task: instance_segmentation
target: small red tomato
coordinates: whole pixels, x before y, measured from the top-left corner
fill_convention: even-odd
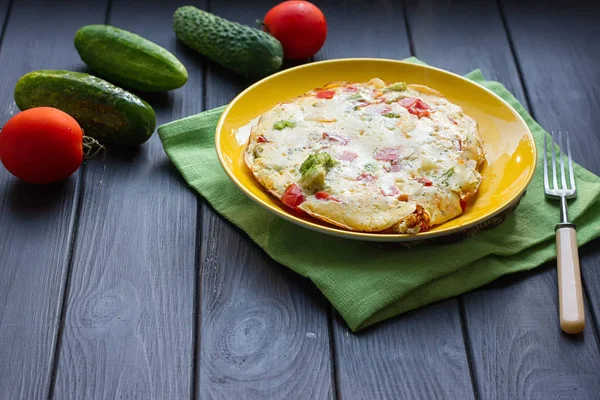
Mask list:
[[[264,20],[265,30],[267,31],[281,42],[284,52],[285,59],[296,60],[308,59],[318,52],[323,45],[327,35],[327,25],[326,20],[321,10],[316,6],[308,1],[298,0],[291,0],[280,3],[267,12]]]
[[[330,196],[330,194],[326,192],[320,191],[319,191],[315,193],[315,197],[318,199],[322,199],[325,200],[329,198]]]
[[[296,208],[305,201],[305,199],[299,187],[293,182],[285,191],[282,197],[282,202],[288,206],[295,209]]]
[[[319,191],[315,193],[315,197],[320,200],[327,200],[339,203],[341,203],[341,200],[338,199],[326,192],[320,191]]]
[[[325,91],[321,91],[317,92],[316,97],[317,98],[328,99],[332,99],[335,95],[335,91],[333,90],[323,90]]]
[[[429,179],[425,177],[420,177],[415,180],[425,186],[432,186],[433,184],[433,182]]]
[[[83,159],[83,131],[74,118],[60,110],[49,107],[39,107],[23,111],[11,118],[4,126],[0,133],[0,160],[9,172],[23,181],[36,184],[46,184],[62,180],[68,177],[78,169]]]
[[[409,98],[404,98],[398,102],[399,104],[407,109],[409,113],[415,115],[419,118],[424,117],[430,117],[430,111],[429,113],[430,108],[427,104],[420,99],[407,97]]]

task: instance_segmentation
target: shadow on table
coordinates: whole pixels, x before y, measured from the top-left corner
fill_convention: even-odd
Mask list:
[[[11,211],[19,215],[30,215],[32,216],[53,211],[63,205],[65,196],[75,192],[75,174],[71,178],[57,183],[44,185],[35,185],[16,179],[8,185],[8,204]]]
[[[171,162],[169,158],[165,155],[164,159],[154,163],[153,167],[156,171],[158,175],[164,175],[169,177],[170,179],[177,180],[181,185],[185,186],[189,185],[185,181],[182,175],[180,174],[175,165]],[[195,195],[197,193],[194,189],[190,187],[189,190],[193,191]]]
[[[86,163],[93,162],[97,160],[106,163],[130,163],[135,162],[139,159],[145,157],[148,150],[146,149],[147,143],[137,146],[126,146],[112,145],[108,144],[101,154],[98,155],[90,160],[85,161]]]

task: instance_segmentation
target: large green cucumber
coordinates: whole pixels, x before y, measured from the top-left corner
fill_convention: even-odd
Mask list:
[[[185,6],[177,9],[173,17],[173,28],[178,38],[185,44],[208,58],[237,73],[252,78],[262,78],[279,70],[283,60],[283,50],[281,44],[277,39],[265,32],[224,19],[191,6]]]
[[[149,139],[155,129],[156,119],[155,113],[150,105],[138,97],[108,82],[88,74],[61,70],[40,70],[31,72],[21,77],[17,83],[14,93],[14,98],[17,105],[21,110],[44,106],[54,107],[63,111],[75,118],[83,129],[86,136],[91,136],[104,144],[109,143],[128,145],[140,145]]]
[[[184,85],[188,78],[187,70],[181,62],[171,53],[162,47],[136,34],[108,25],[87,25],[77,31],[74,40],[75,47],[83,61],[100,76],[123,87],[142,91],[165,91],[175,89]]]

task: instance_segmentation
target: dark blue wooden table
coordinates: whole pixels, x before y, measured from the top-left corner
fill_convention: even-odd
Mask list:
[[[191,398],[214,399],[600,399],[600,362],[598,322],[600,318],[600,240],[580,249],[588,323],[583,336],[564,336],[558,327],[556,264],[551,263],[533,272],[507,278],[469,294],[414,311],[354,335],[311,284],[268,258],[260,249],[189,190],[167,158],[156,135],[137,151],[113,149],[90,161],[65,183],[41,187],[24,184],[0,170],[0,399],[182,399]],[[315,60],[357,56],[403,58],[414,55],[431,64],[461,74],[480,67],[487,78],[502,81],[547,130],[570,132],[575,160],[600,174],[600,7],[572,1],[392,0],[317,1],[328,19],[330,36]],[[77,0],[0,0],[0,125],[18,111],[11,94],[18,77],[34,69],[84,69],[72,44],[75,31],[85,24],[108,23],[139,33],[174,52],[189,69],[189,83],[174,92],[145,97],[155,108],[160,124],[225,104],[250,83],[209,62],[177,43],[171,28],[171,15],[177,6],[192,4],[233,20],[252,25],[276,2],[264,0]]]

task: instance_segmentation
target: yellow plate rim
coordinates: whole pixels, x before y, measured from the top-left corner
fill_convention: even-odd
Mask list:
[[[528,125],[519,113],[509,104],[494,92],[462,76],[445,70],[427,65],[412,63],[405,61],[381,58],[362,58],[341,58],[314,62],[290,68],[266,77],[256,82],[237,95],[228,105],[218,120],[215,135],[215,146],[220,164],[230,179],[243,193],[257,204],[278,216],[303,227],[319,232],[346,238],[365,241],[396,242],[426,240],[461,232],[490,219],[517,203],[529,185],[534,175],[537,163],[537,150],[534,138]],[[420,67],[456,77],[470,85],[474,84],[504,104],[526,128],[526,132],[532,146],[533,154],[533,165],[522,187],[501,207],[482,218],[451,228],[444,229],[442,224],[437,230],[414,234],[390,234],[359,232],[347,230],[333,226],[328,226],[299,218],[264,202],[242,184],[234,173],[228,167],[220,145],[223,126],[230,110],[246,94],[264,82],[285,74],[292,74],[298,70],[312,67],[316,65],[323,64],[354,62],[362,62],[387,62]]]

